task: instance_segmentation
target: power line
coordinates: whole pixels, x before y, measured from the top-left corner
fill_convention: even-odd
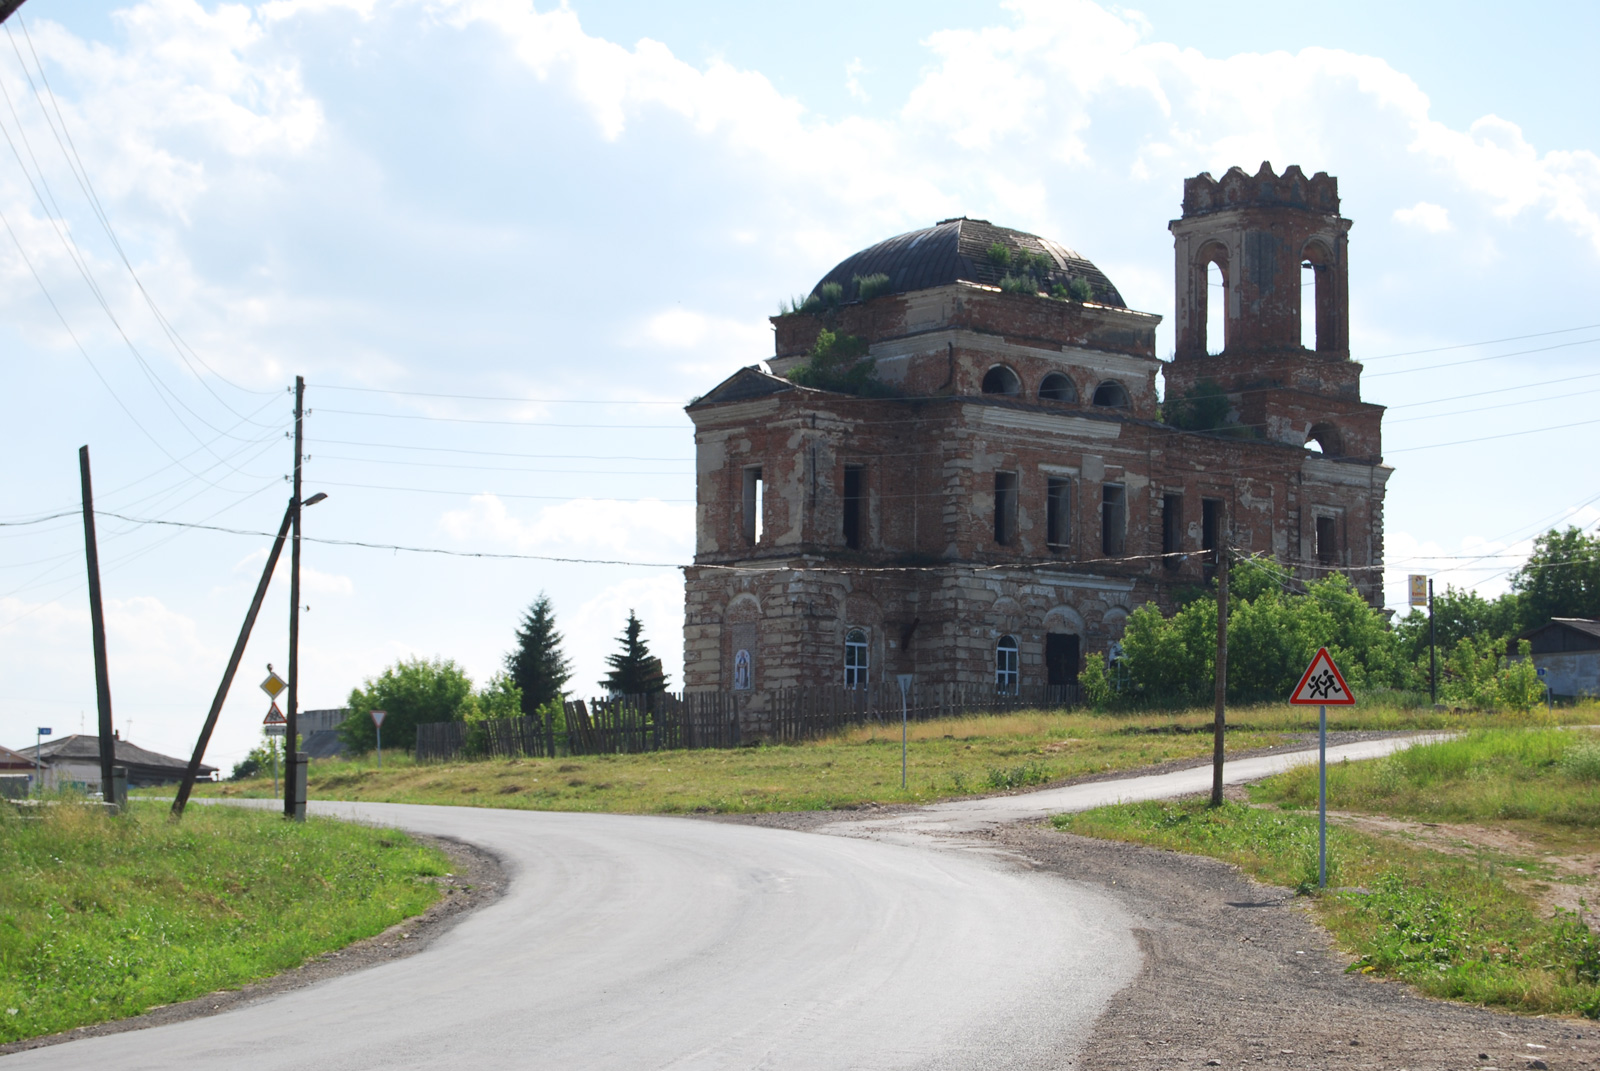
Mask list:
[[[1555,344],[1553,345],[1458,361],[1444,362],[1437,364],[1377,373],[1364,377],[1371,379],[1467,365],[1499,360],[1511,357],[1547,352],[1555,350],[1593,344],[1600,341],[1600,337]]]
[[[528,453],[512,451],[497,451],[404,444],[332,439],[320,439],[316,442],[334,445],[444,453],[454,453],[478,456],[505,457],[536,459],[650,461],[670,462],[695,462],[695,457],[662,457],[656,456]]]
[[[432,392],[383,388],[329,385],[320,383],[308,384],[308,390],[312,387],[323,390],[386,394],[402,396],[460,400],[472,400],[514,403],[647,406],[654,405],[683,407],[684,402],[673,400],[606,399],[543,398],[502,395],[485,395]]]
[[[1575,332],[1600,329],[1600,324],[1595,324],[1535,333],[1477,342],[1455,344],[1432,348],[1400,352],[1363,358],[1363,362],[1434,353],[1488,345],[1492,345]]]
[[[478,490],[437,489],[341,482],[318,479],[316,485],[334,487],[466,497],[489,496],[499,498],[556,501],[585,501],[589,500],[631,503],[656,502],[668,504],[693,504],[695,499],[665,499],[652,496],[643,498],[621,499],[591,495],[565,496],[501,493]]]

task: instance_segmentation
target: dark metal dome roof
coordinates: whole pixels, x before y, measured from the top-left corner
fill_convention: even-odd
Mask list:
[[[1059,243],[1028,233],[993,225],[987,221],[963,217],[942,221],[932,227],[892,237],[846,258],[821,279],[812,293],[817,295],[824,284],[837,283],[843,287],[845,301],[857,298],[856,278],[882,273],[890,278],[887,292],[902,293],[954,283],[959,280],[997,286],[1010,269],[990,256],[990,248],[997,243],[1006,247],[1014,257],[1016,253],[1045,254],[1056,266],[1046,274],[1046,290],[1055,284],[1069,285],[1077,278],[1089,283],[1095,303],[1125,308],[1125,301],[1110,280],[1090,261]]]

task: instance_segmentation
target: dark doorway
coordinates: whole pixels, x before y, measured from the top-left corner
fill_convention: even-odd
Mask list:
[[[1214,577],[1216,569],[1216,550],[1220,543],[1221,533],[1223,501],[1216,499],[1202,499],[1202,549],[1206,552],[1203,567],[1204,579],[1208,582]]]
[[[1046,635],[1045,654],[1047,677],[1047,685],[1055,687],[1077,684],[1080,655],[1080,636],[1050,633]]]
[[[862,542],[863,471],[861,466],[847,465],[844,470],[843,505],[843,533],[846,546],[851,549],[860,549]]]

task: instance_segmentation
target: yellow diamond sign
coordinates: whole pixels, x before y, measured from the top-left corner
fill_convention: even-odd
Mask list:
[[[270,672],[268,677],[261,683],[260,688],[274,700],[287,688],[287,683],[275,672]]]

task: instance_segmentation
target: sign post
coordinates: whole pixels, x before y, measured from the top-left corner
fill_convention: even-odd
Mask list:
[[[1354,698],[1326,648],[1321,647],[1294,689],[1288,702],[1293,705],[1317,705],[1319,709],[1319,863],[1318,888],[1325,888],[1327,879],[1326,854],[1327,765],[1326,761],[1327,705],[1354,705]]]
[[[36,791],[42,795],[44,784],[42,774],[42,737],[46,735],[52,735],[52,727],[36,727]]]
[[[274,700],[270,706],[269,711],[263,721],[263,731],[269,737],[280,737],[286,735],[286,718]],[[272,742],[272,750],[274,797],[278,794],[279,777],[277,744]]]
[[[908,697],[914,678],[914,674],[898,674],[897,679],[902,700],[902,789],[906,789],[907,779],[907,764],[906,760],[907,746],[907,721]]]
[[[369,713],[375,726],[377,745],[377,766],[381,771],[382,763],[381,727],[386,716],[386,711],[380,710],[374,710]]]

